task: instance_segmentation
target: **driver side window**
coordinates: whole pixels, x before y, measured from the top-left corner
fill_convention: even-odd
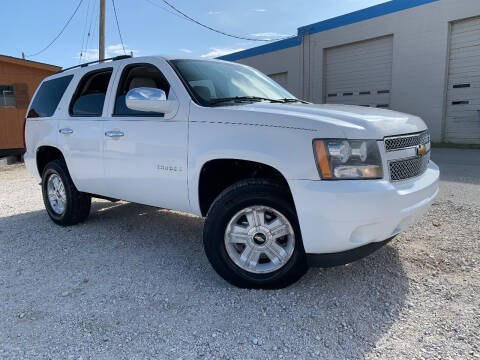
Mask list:
[[[150,64],[135,64],[124,67],[118,86],[113,116],[150,116],[161,117],[163,114],[133,110],[129,109],[126,105],[125,99],[128,92],[131,89],[144,87],[160,89],[164,91],[168,98],[170,87],[169,83],[158,68]]]

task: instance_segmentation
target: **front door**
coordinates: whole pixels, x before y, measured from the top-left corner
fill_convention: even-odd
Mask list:
[[[163,73],[156,65],[143,63],[125,65],[117,82],[117,89],[111,111],[111,117],[103,122],[104,144],[104,175],[107,186],[106,195],[115,198],[155,206],[183,211],[190,211],[187,183],[187,145],[188,119],[186,113],[180,112],[170,118],[165,118],[162,114],[141,112],[128,109],[125,104],[125,95],[131,88],[147,87],[163,89],[171,100],[175,95]]]

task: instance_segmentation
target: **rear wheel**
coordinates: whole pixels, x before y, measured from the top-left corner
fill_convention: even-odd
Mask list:
[[[216,271],[226,280],[236,286],[248,288],[281,288],[289,285],[298,280],[307,270],[306,258],[302,243],[297,217],[287,189],[277,184],[264,180],[253,179],[242,181],[233,185],[227,189],[215,200],[208,213],[204,229],[204,244],[207,257]]]
[[[42,176],[42,191],[44,203],[49,216],[56,224],[64,226],[74,225],[85,220],[89,215],[91,204],[91,197],[84,193],[78,191],[72,181],[68,172],[67,166],[63,160],[56,160],[47,164],[44,169]]]

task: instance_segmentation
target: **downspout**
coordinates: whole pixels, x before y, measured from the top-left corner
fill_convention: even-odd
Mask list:
[[[310,59],[310,35],[308,29],[304,29],[298,34],[301,38],[302,42],[301,51],[302,79],[302,99],[310,101]]]

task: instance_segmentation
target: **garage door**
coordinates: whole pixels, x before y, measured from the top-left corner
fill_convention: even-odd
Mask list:
[[[452,24],[448,90],[447,101],[446,134],[446,140],[450,142],[463,143],[480,143],[480,17],[454,23]]]
[[[283,73],[270,74],[269,77],[276,82],[286,89],[287,89],[288,85],[287,79],[288,77],[288,72],[281,72]]]
[[[389,36],[333,48],[326,49],[326,103],[350,104],[374,107],[388,108],[390,106],[392,75],[393,36]]]

